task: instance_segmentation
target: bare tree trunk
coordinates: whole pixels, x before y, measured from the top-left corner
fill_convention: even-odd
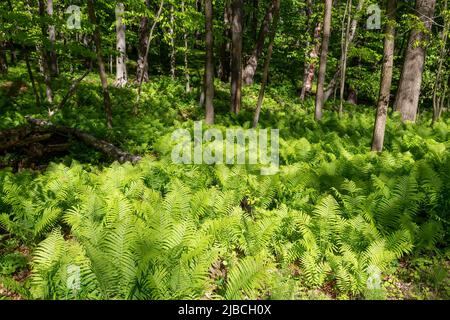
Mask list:
[[[346,9],[346,13],[343,19],[343,31],[342,44],[341,65],[340,90],[340,99],[339,114],[342,115],[343,113],[343,109],[344,97],[346,77],[347,63],[347,59],[349,47],[351,21],[353,1],[351,0],[347,0]],[[345,18],[347,18],[347,22],[345,24]]]
[[[126,61],[126,28],[123,22],[123,16],[125,8],[123,3],[118,3],[116,7],[116,49],[117,53],[116,62],[116,77],[115,86],[119,87],[123,87],[127,84],[128,80]]]
[[[41,106],[40,97],[37,89],[32,71],[31,65],[30,64],[28,52],[25,51],[24,53],[26,66],[29,78],[32,86],[33,92],[34,93],[37,107],[40,108]]]
[[[243,0],[233,0],[232,7],[233,14],[232,23],[232,48],[231,71],[231,111],[237,114],[240,112],[242,99],[242,43],[243,21]]]
[[[186,31],[185,30],[184,37],[184,71],[186,79],[186,91],[187,93],[191,92],[190,77],[188,59],[189,48],[188,43],[188,35]],[[182,10],[183,14],[185,14],[186,10],[184,1],[181,2]]]
[[[258,14],[259,4],[259,0],[252,0],[252,9],[251,26],[251,30],[252,38],[253,38],[255,42],[257,39],[258,33],[257,35],[258,21]]]
[[[418,28],[416,27],[411,32],[406,53],[404,64],[400,80],[399,88],[397,93],[395,105],[397,111],[401,112],[403,121],[410,121],[415,122],[417,114],[422,81],[426,50],[424,42],[427,42],[427,34],[423,31],[423,27]],[[416,0],[416,11],[426,30],[430,30],[432,25],[432,20],[434,15],[436,0]]]
[[[205,40],[206,46],[206,56],[204,84],[206,118],[205,122],[208,124],[214,124],[214,108],[213,104],[214,92],[214,73],[213,52],[214,48],[213,29],[213,11],[212,0],[205,0],[205,24],[206,36]]]
[[[273,19],[273,12],[276,0],[272,0],[271,4],[267,10],[265,17],[262,23],[256,43],[251,55],[248,59],[245,66],[243,73],[243,80],[246,85],[251,85],[254,81],[254,76],[256,72],[258,64],[258,61],[262,53],[264,47],[264,43],[267,35],[270,31],[270,25]]]
[[[148,63],[148,56],[150,48],[151,40],[152,42],[154,30],[159,21],[160,16],[161,16],[164,5],[165,0],[161,0],[158,11],[156,15],[152,25],[148,36],[147,45],[145,49],[144,59],[145,63],[149,64]],[[142,89],[142,85],[145,75],[144,71],[143,73],[142,71],[141,76],[138,80],[138,90],[137,99],[134,108],[133,113],[137,115],[138,109],[138,105],[140,101],[141,93]]]
[[[348,44],[347,42],[348,47],[350,47],[354,40],[356,36],[356,33],[359,20],[359,15],[364,6],[365,0],[359,0],[358,5],[356,9],[356,13],[351,23],[350,33],[348,39]],[[342,67],[344,67],[340,64],[339,64],[336,71],[325,92],[325,101],[327,101],[335,91],[336,86],[341,76]]]
[[[230,1],[226,1],[224,8],[224,27],[223,38],[220,51],[220,57],[219,76],[222,82],[230,82],[231,66],[230,56],[231,46],[231,27],[232,11]]]
[[[51,46],[51,48],[48,55],[49,57],[49,64],[51,76],[54,77],[58,75],[58,68],[57,57],[55,48],[56,38],[56,30],[54,25],[49,25],[48,30],[49,39]],[[47,14],[51,17],[53,17],[53,0],[47,0]]]
[[[258,99],[257,105],[254,117],[253,123],[253,127],[256,128],[259,122],[260,115],[264,98],[265,93],[265,89],[267,84],[270,63],[272,56],[274,44],[275,37],[276,35],[279,18],[280,10],[280,1],[282,0],[277,0],[275,5],[274,12],[273,26],[271,31],[269,45],[266,59],[264,64],[263,77]]]
[[[8,71],[8,67],[6,55],[6,47],[5,42],[1,41],[0,42],[0,74],[6,74]]]
[[[136,82],[140,82],[141,77],[143,82],[149,82],[148,67],[148,57],[145,56],[149,38],[149,20],[147,16],[142,16],[140,24],[139,36],[138,55],[137,65]],[[146,7],[149,8],[150,6],[150,0],[146,0]]]
[[[388,0],[387,7],[387,14],[388,20],[385,29],[384,53],[381,78],[380,90],[376,117],[373,136],[372,147],[372,151],[380,152],[383,150],[387,115],[390,98],[394,61],[395,33],[395,13],[397,5],[396,0]]]
[[[303,84],[301,93],[300,98],[303,102],[306,96],[310,95],[312,90],[314,78],[315,76],[316,64],[315,60],[319,57],[320,43],[320,39],[322,28],[322,22],[317,22],[314,32],[314,43],[310,53],[309,54],[309,58],[305,64],[305,68],[303,80]]]
[[[46,87],[46,91],[47,101],[50,105],[53,104],[53,92],[51,84],[51,76],[49,68],[49,57],[47,49],[45,46],[45,40],[47,31],[44,25],[45,24],[41,24],[41,29],[44,43],[42,45],[39,49],[41,53],[41,66],[42,72],[44,76],[44,80]],[[43,0],[38,0],[39,10],[39,15],[44,18],[45,15],[45,5]]]
[[[325,0],[324,21],[324,27],[322,41],[322,45],[320,63],[318,78],[317,90],[315,112],[315,118],[318,122],[322,119],[324,103],[324,84],[326,75],[327,61],[328,55],[329,41],[331,29],[332,1],[332,0]]]
[[[171,50],[170,57],[170,73],[173,80],[175,79],[176,75],[176,56],[175,35],[174,30],[175,24],[174,7],[175,6],[171,5],[170,10],[170,25],[169,29],[170,41]]]
[[[443,79],[443,71],[445,59],[447,56],[447,40],[449,33],[449,21],[446,16],[444,19],[444,24],[442,32],[441,43],[441,47],[439,59],[439,63],[438,70],[436,76],[436,81],[435,86],[433,92],[433,124],[437,122],[440,119],[444,105],[446,94],[446,79]],[[444,2],[444,12],[446,12],[448,8],[448,1],[446,0]]]
[[[103,60],[102,53],[101,36],[100,29],[98,25],[95,13],[95,9],[93,0],[88,0],[88,14],[90,22],[95,28],[93,37],[96,48],[97,62],[99,70],[99,76],[100,76],[103,93],[104,101],[104,106],[106,118],[106,123],[108,128],[112,130],[112,106],[108,86],[107,78],[105,70],[105,66]]]

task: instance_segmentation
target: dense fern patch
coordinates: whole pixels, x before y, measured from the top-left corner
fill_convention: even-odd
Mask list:
[[[111,136],[122,136],[122,145],[129,150],[150,153],[136,166],[115,164],[99,166],[69,160],[52,164],[42,173],[26,171],[16,174],[7,169],[0,171],[0,287],[11,298],[15,293],[25,298],[50,299],[291,299],[330,297],[371,299],[391,297],[389,288],[403,259],[442,255],[449,241],[450,186],[449,123],[442,122],[433,127],[426,123],[412,127],[394,119],[388,123],[387,151],[380,155],[369,152],[372,110],[350,108],[342,120],[329,111],[321,125],[314,122],[309,107],[286,99],[287,106],[276,103],[269,95],[262,118],[262,127],[280,128],[281,146],[281,165],[279,175],[263,177],[252,166],[199,165],[183,166],[170,163],[171,133],[174,127],[191,127],[192,121],[179,124],[177,117],[195,120],[199,114],[194,97],[187,97],[184,105],[171,109],[171,117],[158,117],[158,103],[153,103],[154,109],[151,116],[145,113],[131,126],[123,126]],[[238,118],[222,117],[219,122],[224,126],[249,127],[245,109]],[[255,88],[249,87],[245,105],[253,106]],[[79,284],[70,286],[73,268],[79,271]],[[180,89],[167,87],[169,99]],[[448,282],[448,270],[443,269],[443,279]],[[30,254],[21,254],[19,248],[31,250]],[[13,113],[11,119],[20,119],[20,115]],[[291,109],[288,117],[284,108]]]

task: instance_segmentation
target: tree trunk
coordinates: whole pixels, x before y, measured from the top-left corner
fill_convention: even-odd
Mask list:
[[[205,0],[205,27],[206,33],[205,37],[206,51],[205,74],[204,81],[204,92],[205,100],[206,118],[205,120],[207,124],[214,124],[214,108],[213,104],[214,92],[214,71],[213,52],[214,48],[213,29],[213,11],[212,0]]]
[[[301,101],[304,101],[307,96],[311,94],[312,88],[315,75],[316,65],[317,64],[315,60],[319,57],[320,43],[320,38],[322,26],[321,22],[317,22],[314,32],[314,43],[312,48],[309,54],[309,59],[306,60],[305,66],[304,77],[302,89],[300,97]]]
[[[344,96],[345,88],[346,77],[347,63],[347,59],[349,47],[351,21],[353,1],[351,0],[347,0],[346,9],[346,14],[344,15],[342,33],[342,42],[341,51],[342,49],[341,58],[341,65],[340,90],[340,97],[339,114],[342,115],[343,113]],[[347,22],[345,24],[345,18],[347,18]]]
[[[274,12],[273,26],[271,31],[269,45],[266,59],[264,64],[263,77],[258,99],[258,101],[254,117],[253,123],[253,127],[256,128],[259,122],[260,115],[264,98],[265,93],[265,89],[267,84],[270,63],[273,51],[275,37],[276,35],[279,18],[280,4],[280,0],[277,0],[275,5]]]
[[[123,3],[118,3],[116,7],[116,49],[117,53],[116,62],[116,77],[115,86],[119,87],[123,87],[127,84],[128,80],[126,61],[126,28],[123,22],[123,16],[125,8]]]
[[[358,26],[359,18],[360,13],[363,8],[365,1],[366,0],[359,0],[358,5],[356,9],[356,13],[353,19],[352,19],[350,31],[347,44],[349,48],[350,47],[354,40],[356,36],[357,26]],[[325,92],[325,101],[327,101],[335,91],[336,85],[341,77],[342,66],[341,62],[338,66],[336,71]]]
[[[397,5],[395,0],[388,0],[387,7],[387,14],[388,20],[385,29],[384,53],[381,78],[380,90],[376,117],[373,136],[372,151],[380,152],[383,150],[387,115],[390,98],[394,61],[395,33],[395,13]]]
[[[149,39],[149,20],[147,16],[142,16],[140,24],[139,36],[138,55],[137,65],[136,82],[139,82],[140,78],[144,82],[149,82],[148,67],[148,57],[145,56],[148,43]],[[149,8],[150,6],[150,0],[146,0],[146,7]]]
[[[242,32],[243,30],[242,26],[243,20],[243,0],[233,0],[232,7],[233,16],[232,21],[232,42],[231,75],[231,111],[237,114],[240,112],[241,106],[242,97],[241,93],[242,87]]]
[[[150,45],[153,38],[153,34],[156,27],[159,21],[160,16],[161,16],[165,1],[166,0],[161,0],[158,11],[155,17],[152,25],[150,29],[144,55],[143,55],[145,63],[149,64],[148,63],[148,56],[150,48]],[[143,80],[145,76],[145,73],[141,73],[141,76],[138,80],[138,92],[136,102],[133,109],[133,113],[136,114],[138,113],[138,108],[140,100],[142,88]]]
[[[97,62],[99,70],[99,74],[101,82],[103,92],[104,102],[104,106],[106,118],[106,123],[108,128],[111,129],[112,127],[112,107],[109,92],[107,78],[105,70],[105,67],[102,55],[101,38],[100,28],[97,24],[97,20],[96,18],[94,4],[93,0],[88,0],[88,13],[89,19],[91,24],[95,26],[94,35],[93,34],[94,41],[96,48]]]
[[[222,82],[230,82],[231,66],[230,56],[231,46],[231,26],[232,12],[230,2],[226,2],[224,9],[224,25],[223,40],[221,45],[220,54],[220,59],[219,76]]]
[[[246,85],[251,85],[254,81],[254,76],[256,72],[258,64],[258,61],[262,53],[264,47],[264,43],[267,35],[270,31],[270,24],[272,23],[274,6],[277,0],[273,0],[271,4],[267,10],[266,14],[261,26],[256,43],[251,55],[248,59],[245,66],[243,73],[243,80]]]
[[[40,97],[37,89],[32,71],[31,64],[30,64],[28,52],[26,52],[24,53],[26,66],[29,78],[32,86],[33,92],[35,96],[36,105],[39,109],[41,106]]]
[[[53,92],[51,84],[51,76],[49,68],[49,57],[47,49],[45,46],[45,40],[47,31],[43,23],[41,23],[41,30],[43,38],[43,42],[42,47],[39,48],[41,55],[41,67],[44,78],[44,80],[46,87],[46,91],[47,101],[50,105],[53,104]],[[42,18],[45,17],[45,5],[43,0],[38,0],[39,10],[39,14]]]
[[[327,62],[329,45],[329,41],[331,29],[332,2],[333,0],[325,0],[324,21],[324,27],[322,41],[322,45],[320,63],[318,78],[317,89],[316,101],[315,112],[315,119],[319,122],[322,118],[324,103],[324,85],[326,74]]]
[[[258,22],[258,16],[259,0],[253,0],[252,3],[252,11],[251,24],[251,28],[252,38],[255,40],[253,41],[257,41],[257,36],[258,36],[257,32]]]
[[[186,79],[186,92],[189,93],[191,92],[190,77],[188,61],[188,55],[189,51],[188,42],[188,33],[185,31],[183,38],[184,38],[184,71]],[[183,14],[185,14],[186,10],[184,1],[181,2],[182,10]]]
[[[174,8],[173,4],[170,8],[170,24],[169,28],[170,42],[171,49],[170,58],[170,73],[173,80],[175,79],[176,75],[176,54],[175,35],[174,31],[175,23]]]
[[[8,71],[8,67],[6,55],[6,46],[4,42],[2,41],[0,41],[0,74],[6,74]]]
[[[58,74],[58,68],[57,57],[55,48],[56,40],[56,30],[54,25],[49,25],[48,28],[48,34],[51,47],[48,54],[49,60],[49,64],[50,72],[52,77],[56,77]],[[47,0],[47,13],[52,19],[53,15],[53,0]]]
[[[440,119],[444,105],[446,94],[446,83],[447,83],[446,79],[443,79],[444,67],[445,60],[447,56],[447,40],[449,33],[449,21],[447,17],[445,17],[444,24],[442,32],[441,41],[441,45],[439,59],[439,64],[436,76],[436,81],[435,86],[433,92],[433,124],[437,122]],[[444,12],[446,12],[448,8],[448,1],[446,0],[444,2]]]
[[[425,43],[427,40],[427,35],[423,30],[423,26],[414,28],[411,32],[406,53],[405,59],[395,103],[396,110],[401,112],[403,121],[410,121],[415,122],[417,114],[422,81],[426,50]],[[426,30],[430,31],[432,24],[432,20],[434,16],[436,0],[416,0],[416,11]]]

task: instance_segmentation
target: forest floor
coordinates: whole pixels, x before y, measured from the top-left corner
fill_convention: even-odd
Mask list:
[[[449,183],[444,174],[432,207],[426,204],[426,191],[433,186],[425,185],[419,167],[428,166],[438,173],[448,170],[450,126],[448,114],[436,127],[430,127],[429,115],[423,114],[416,126],[401,123],[397,115],[391,116],[387,126],[386,151],[379,159],[369,151],[375,109],[367,106],[346,106],[346,113],[341,120],[334,111],[332,103],[328,106],[322,124],[313,121],[313,101],[300,102],[291,83],[268,88],[261,118],[261,128],[279,128],[281,141],[281,178],[276,190],[266,202],[262,200],[266,195],[258,195],[250,183],[242,188],[253,201],[255,207],[262,212],[279,209],[282,202],[290,209],[313,214],[324,195],[333,194],[338,200],[344,217],[365,217],[363,207],[380,208],[367,203],[385,193],[391,195],[386,198],[392,200],[395,194],[394,185],[414,172],[417,192],[424,196],[420,199],[404,197],[406,202],[417,202],[411,222],[419,235],[409,249],[405,249],[400,258],[392,260],[383,272],[381,293],[361,294],[352,289],[344,290],[338,280],[328,276],[315,284],[303,275],[303,258],[292,258],[286,265],[270,255],[279,270],[290,273],[289,279],[296,281],[294,293],[275,295],[266,294],[263,298],[326,299],[450,299],[450,259],[448,225],[449,212],[442,212],[448,207]],[[161,76],[145,84],[137,116],[133,114],[136,91],[131,87],[120,89],[111,87],[113,106],[113,131],[107,130],[102,109],[102,96],[96,74],[90,74],[80,86],[75,95],[63,110],[58,110],[51,121],[79,129],[111,142],[130,153],[145,155],[163,163],[170,153],[168,140],[175,129],[192,127],[193,122],[203,119],[203,111],[198,105],[199,92],[195,89],[190,93],[186,93],[184,84]],[[45,235],[39,232],[31,239],[14,229],[2,231],[0,220],[0,299],[25,299],[43,297],[32,293],[34,267],[32,263],[39,240],[45,239]],[[39,159],[23,168],[19,164],[23,154],[5,153],[0,157],[0,189],[13,170],[26,183],[33,183],[45,172],[49,162],[59,163],[70,168],[74,162],[81,164],[86,172],[99,170],[99,175],[106,174],[111,162],[100,153],[90,149],[75,140],[65,153]],[[11,68],[8,79],[0,81],[0,131],[26,123],[25,116],[43,119],[47,117],[47,106],[37,110],[31,88],[24,80],[22,68]],[[243,110],[238,116],[229,114],[229,87],[217,82],[215,102],[217,128],[224,129],[230,127],[250,128],[252,117],[258,94],[258,85],[244,88]],[[178,177],[193,190],[197,190],[183,173],[173,168],[172,176],[160,181],[155,176],[151,186],[165,196],[169,190],[163,185]],[[315,181],[297,182],[289,174],[289,169],[313,171]],[[73,76],[64,74],[55,86],[56,102],[63,96]],[[5,195],[0,195],[0,213],[8,214],[13,206]],[[380,233],[394,231],[391,221],[375,220]],[[227,286],[218,283],[215,295],[226,296]],[[208,176],[204,181],[223,190],[228,189]],[[280,242],[286,249],[296,236],[291,234]],[[345,199],[349,195],[355,195],[354,208],[349,209]],[[348,181],[355,181],[355,191],[345,192]],[[245,168],[245,179],[251,180],[253,168]],[[326,249],[322,249],[323,259],[334,269],[332,260],[327,260]],[[260,285],[255,296],[246,291],[246,297],[255,297],[262,293]],[[435,226],[434,234],[427,238],[426,231]],[[66,242],[71,240],[72,233],[65,231]],[[21,227],[35,231],[35,224]],[[387,189],[377,190],[381,180]],[[281,286],[274,286],[273,292],[280,290]],[[196,86],[199,79],[193,79]]]

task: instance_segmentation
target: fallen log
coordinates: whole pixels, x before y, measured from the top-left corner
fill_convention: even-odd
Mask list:
[[[56,124],[46,120],[32,118],[26,117],[28,124],[16,128],[0,131],[0,151],[4,151],[15,148],[24,147],[38,143],[43,143],[53,135],[68,136],[75,138],[90,147],[105,154],[108,157],[121,163],[130,162],[134,164],[140,161],[142,157],[138,155],[131,154],[122,150],[110,143],[104,140],[98,139],[92,135],[74,128]],[[48,146],[45,150],[49,152],[53,150],[63,150],[67,146],[63,144],[56,146]]]

